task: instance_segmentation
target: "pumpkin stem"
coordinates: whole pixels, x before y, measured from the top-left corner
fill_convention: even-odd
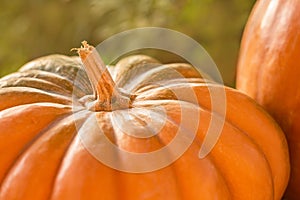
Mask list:
[[[98,53],[94,47],[90,45],[84,40],[81,47],[72,49],[72,50],[76,50],[80,57],[82,61],[84,66],[93,88],[96,100],[94,104],[92,109],[96,111],[110,111],[119,109],[123,109],[131,107],[131,102],[130,95],[125,94],[118,89],[116,85],[111,76],[106,66]]]

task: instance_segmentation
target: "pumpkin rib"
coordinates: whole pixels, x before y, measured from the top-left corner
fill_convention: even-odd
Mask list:
[[[68,109],[70,109],[71,112],[65,113],[61,115],[57,115],[59,116],[55,119],[51,121],[51,123],[43,127],[41,131],[33,138],[29,140],[29,142],[25,144],[24,149],[23,147],[19,154],[20,155],[24,153],[32,144],[42,136],[43,136],[44,133],[48,131],[66,118],[72,117],[70,116],[74,115],[78,115],[82,112],[87,112],[84,110],[76,110],[71,111],[71,108],[68,106],[60,104],[52,103],[37,103],[33,104],[28,104],[22,105],[15,107],[9,108],[8,110],[4,110],[4,111],[9,112],[9,109],[15,109],[18,107],[28,107],[32,108],[34,106],[45,106],[43,107],[50,106],[57,106],[62,108],[65,107]],[[0,111],[0,115],[1,113],[3,111]]]
[[[257,147],[257,144],[252,142],[254,141],[246,135],[245,136],[243,132],[239,132],[242,136],[243,137],[250,141],[250,142],[253,146]],[[224,175],[225,172],[220,173],[222,172],[219,169],[219,173],[222,178],[226,182],[228,182]],[[201,146],[199,140],[198,139],[200,138],[196,138],[194,141],[194,142],[197,141],[198,145]],[[208,115],[210,112],[210,110],[206,110],[200,109],[203,111],[201,112],[206,112]],[[269,167],[269,164],[267,160],[265,158],[264,160],[266,165]],[[263,154],[264,155],[262,151],[259,149],[258,148],[259,155]],[[234,125],[233,127],[229,122],[228,124],[231,128],[235,129]],[[228,191],[231,191],[232,195],[233,193],[232,188],[228,188]],[[208,157],[215,163],[215,161],[213,161],[212,157],[208,155],[207,157]],[[272,182],[273,182],[271,174],[270,177],[269,177],[271,181]],[[216,166],[218,169],[218,165],[215,164],[214,166]],[[167,104],[170,105],[170,104],[171,103]],[[228,183],[227,186],[229,185]],[[273,192],[273,187],[272,190]]]
[[[0,104],[0,110],[3,110],[12,107],[24,104],[28,104],[45,102],[62,104],[67,105],[72,105],[72,101],[68,98],[58,94],[54,94],[37,89],[33,88],[21,87],[11,87],[7,88],[2,88],[0,91],[0,100],[3,104]]]
[[[257,148],[261,153],[265,159],[268,164],[269,168],[270,166],[270,164],[268,160],[269,160],[261,146],[255,141],[251,134],[250,134],[242,129],[242,127],[240,127],[235,124],[229,119],[226,117],[225,121],[223,122],[227,124],[238,131],[239,132],[247,137]],[[201,106],[199,106],[203,112],[204,111],[208,113],[210,113],[213,111],[211,110],[203,104],[201,104]],[[225,117],[224,116],[217,112],[212,113],[219,118]],[[270,171],[272,171],[271,169],[270,167]]]
[[[175,184],[175,188],[177,188],[177,190],[176,190],[179,197],[178,198],[180,199],[185,199],[183,198],[184,196],[184,195],[181,189],[180,179],[179,179],[177,171],[175,165],[170,165],[170,168],[172,172],[175,176],[173,176],[174,178],[173,177]]]
[[[226,123],[228,124],[242,134],[246,136],[247,136],[247,137],[256,147],[261,154],[264,158],[266,162],[266,163],[268,166],[270,172],[274,172],[273,171],[270,164],[269,159],[266,155],[264,151],[260,145],[253,139],[250,134],[246,132],[241,128],[237,126],[231,122],[229,121],[231,120],[226,120],[225,124]],[[272,183],[272,189],[273,197],[276,199],[274,195],[275,195],[275,187],[274,178],[270,175]],[[274,174],[272,173],[271,173],[272,175]]]
[[[24,72],[32,70],[36,70],[39,71],[52,73],[65,78],[73,83],[73,84],[78,85],[79,88],[82,88],[87,91],[92,92],[92,89],[88,78],[84,68],[82,67],[82,63],[79,58],[78,56],[74,57],[70,57],[62,55],[54,54],[56,55],[52,55],[41,57],[26,64],[22,66],[19,70],[19,72]]]
[[[103,112],[101,113],[97,113],[97,120],[102,120],[97,122],[99,123],[97,124],[106,124],[103,126],[101,126],[101,129],[105,135],[118,149],[122,146],[118,144],[118,135],[123,134],[124,136],[124,133],[117,130],[117,129],[113,124],[113,116],[112,112],[107,113]],[[112,170],[117,170],[117,180],[119,181],[113,180],[117,183],[115,183],[117,190],[118,195],[117,193],[118,198],[116,199],[124,199],[128,200],[135,199],[132,197],[128,197],[128,191],[126,194],[126,190],[124,187],[126,186],[126,182],[128,181],[126,177],[128,173],[120,171],[111,167],[106,164],[101,163]],[[122,162],[124,162],[120,156],[120,154],[116,153],[115,155],[120,162],[117,163],[122,165]],[[100,116],[100,114],[105,115],[105,118],[104,116]]]
[[[177,195],[179,195],[178,199],[183,199],[183,195],[181,191],[180,189],[179,191],[180,186],[177,176],[172,176],[172,178],[174,182],[175,185],[173,186],[176,188],[178,188],[178,190],[176,190]],[[155,135],[151,137],[154,138],[159,144],[159,145],[163,146],[167,143],[164,143],[161,137],[163,137],[163,135],[161,134],[155,134]],[[172,165],[169,165],[165,167],[162,169],[168,168],[170,168],[170,173],[175,174],[176,171]],[[176,126],[178,126],[179,125],[172,120],[172,119],[167,117],[167,121],[173,125]],[[119,132],[115,130],[115,126],[112,126],[114,134],[118,133]],[[123,182],[126,182],[126,177],[123,177]],[[122,183],[122,179],[121,177],[120,183]],[[118,147],[123,146],[121,145],[117,145]],[[119,137],[115,135],[115,138],[117,138]],[[146,138],[145,140],[149,139],[150,138]],[[156,173],[154,172],[149,172],[152,173]],[[117,141],[114,142],[117,143]],[[126,149],[127,151],[129,150],[127,149]],[[157,169],[160,170],[162,170],[161,169]],[[133,137],[128,137],[131,138]],[[120,196],[122,196],[121,194]]]
[[[55,109],[61,109],[61,111],[55,111],[58,112],[54,118],[55,119],[52,119],[51,123],[47,124],[46,123],[44,127],[41,127],[41,129],[37,134],[33,135],[33,138],[28,139],[28,142],[24,143],[21,148],[16,154],[15,158],[11,164],[9,164],[9,166],[2,175],[5,175],[0,179],[3,180],[7,176],[9,171],[16,161],[21,155],[31,144],[34,141],[38,138],[43,134],[43,130],[47,129],[48,126],[53,123],[53,120],[58,119],[64,118],[64,116],[71,115],[67,113],[68,111],[69,110],[64,111],[64,109],[71,109],[67,107],[69,106],[59,105],[61,104],[43,103],[38,103],[40,104],[30,105],[22,105],[15,107],[13,107],[3,111],[0,111],[0,115],[1,113],[3,116],[3,112],[12,113],[17,113],[19,112],[15,109],[22,109],[20,113],[23,113],[26,108],[33,112],[33,109],[35,105],[37,109],[38,108],[40,107],[40,109],[44,108],[45,109],[50,109],[46,107],[53,106],[54,109],[56,105],[58,107]],[[1,180],[0,189],[1,187],[2,182]],[[45,117],[45,114],[42,115]],[[28,117],[30,116],[25,116]]]
[[[122,59],[116,63],[115,68],[115,72],[114,76],[113,76],[116,83],[119,87],[123,87],[124,84],[129,80],[142,73],[144,73],[150,69],[162,64],[159,61],[149,56],[143,55],[132,55],[134,56],[129,56]]]
[[[224,176],[221,172],[218,165],[217,166],[211,156],[207,156],[204,158],[202,158],[209,161],[207,162],[213,163],[211,164],[215,167],[214,170],[215,172],[222,181],[220,181],[225,183],[225,185],[226,191],[229,191],[228,185],[226,184],[227,181]],[[175,166],[177,161],[181,159],[181,157],[185,155],[186,154],[182,154],[174,163],[174,167],[172,164],[171,166],[174,171],[175,175],[176,174],[180,176],[175,176],[177,181],[177,187],[180,188],[182,184],[180,184],[181,182],[180,180],[179,182],[177,177],[182,177],[176,172],[178,171],[176,167]],[[196,149],[200,150],[203,142],[203,139],[201,142],[196,136],[191,144],[187,149],[186,151],[189,151],[190,147],[191,149],[193,145],[197,145],[199,147]],[[172,117],[171,119],[168,115],[167,119],[168,121],[178,127],[179,127],[180,123],[176,122]],[[168,145],[167,144],[163,142],[164,141],[160,139],[160,140],[164,145]],[[203,110],[199,105],[200,112],[205,110]],[[189,102],[185,102],[183,103],[189,104],[194,105]],[[229,192],[228,193],[231,197],[231,193]],[[183,198],[183,194],[181,194],[181,195]],[[197,154],[198,159],[200,159],[198,156]],[[184,102],[178,103],[180,104]],[[158,134],[157,137],[159,137],[160,138]],[[206,112],[209,113],[209,111]],[[185,133],[187,131],[186,129]],[[169,103],[168,105],[170,105]]]
[[[228,124],[226,125],[230,126],[233,129],[238,131],[239,134],[240,132],[240,135],[248,140],[252,145],[256,147],[257,148],[255,148],[260,155],[263,155],[265,163],[269,168],[269,163],[265,156],[264,152],[259,148],[258,150],[257,147],[259,147],[253,140],[253,139],[249,137],[250,136],[244,134],[244,132],[239,131],[240,129],[238,129],[233,125],[229,122],[227,121],[226,120],[224,125]],[[209,110],[206,108],[201,107],[201,112],[205,112],[207,115],[211,115],[211,110]],[[229,183],[224,174],[225,173],[220,170],[219,173],[223,178],[226,183]],[[195,139],[194,138],[194,143],[196,142],[200,147],[202,142],[200,142],[198,137],[197,135]],[[211,160],[215,163],[216,163],[215,158],[213,157],[211,157],[212,155],[212,151],[207,157],[210,157]],[[232,189],[233,188],[228,188],[229,191],[231,191],[231,194],[235,194],[234,193]],[[271,175],[270,174],[270,178],[273,184],[273,180]],[[215,166],[218,168],[219,165],[215,164]],[[219,115],[219,113],[212,113],[215,114]],[[222,134],[225,134],[223,133],[219,136],[222,137]],[[203,141],[202,138],[201,141]],[[226,185],[229,186],[229,184]],[[272,190],[273,192],[273,187]]]
[[[50,55],[44,56],[33,60],[23,65],[19,70],[21,72],[30,70],[34,69],[39,70],[46,71],[58,74],[64,77],[64,73],[69,70],[65,70],[71,68],[73,68],[70,70],[74,71],[83,70],[82,64],[78,56],[69,57],[69,56],[58,54],[54,54]],[[67,76],[66,76],[66,78],[71,78]]]
[[[76,96],[81,97],[85,95],[87,93],[92,93],[92,91],[87,90],[83,90],[81,86],[77,87],[76,83],[74,88],[74,83],[70,80],[64,77],[63,77],[51,72],[38,70],[27,70],[29,71],[17,72],[13,73],[6,76],[0,79],[0,86],[2,82],[2,84],[6,84],[6,82],[11,82],[18,79],[25,78],[30,78],[43,81],[49,82],[75,95]]]
[[[78,131],[77,131],[74,135],[72,140],[70,142],[66,148],[62,157],[61,158],[63,159],[61,159],[59,164],[58,165],[55,175],[53,179],[53,183],[51,189],[51,190],[48,200],[52,199],[53,192],[55,187],[55,183],[60,170],[61,170],[63,163],[65,157],[70,149],[72,144],[74,140],[74,138],[78,137],[77,133]],[[75,119],[75,121],[74,123],[76,127],[76,130],[78,130],[79,130],[84,123],[83,121],[79,126],[78,128],[78,122],[75,122],[78,120],[83,120],[79,118],[80,119]],[[87,112],[85,111],[81,111],[82,113]],[[78,114],[79,116],[79,113]]]
[[[230,187],[229,186],[228,181],[220,169],[220,168],[217,164],[213,157],[211,156],[207,156],[204,158],[202,159],[207,159],[214,165],[215,169],[216,170],[218,175],[219,175],[219,177],[222,181],[223,182],[225,183],[223,184],[226,189],[228,192],[229,198],[230,200],[233,199],[232,191]],[[199,146],[199,150],[201,148],[200,144]],[[196,144],[198,143],[196,142],[195,142]]]
[[[164,87],[166,88],[171,87],[177,85],[181,85],[177,83],[186,84],[207,84],[211,83],[212,84],[216,84],[212,81],[200,78],[187,78],[181,79],[183,78],[177,78],[179,79],[175,79],[163,81],[159,81],[156,83],[154,83],[146,85],[142,85],[134,90],[133,93],[137,95],[141,95],[144,93],[150,92],[150,90],[154,90],[160,87],[162,88]]]
[[[252,106],[256,109],[248,109],[251,110],[258,110],[259,115],[265,118],[266,123],[272,124],[272,130],[276,130],[279,142],[276,143],[276,145],[281,144],[283,149],[288,149],[287,144],[281,130],[272,117],[265,112],[254,100],[249,98],[242,94],[237,93],[231,89],[226,87],[227,98],[228,106],[233,106],[237,103],[230,101],[233,95],[235,99],[240,98],[239,104],[242,102],[247,102],[247,105],[241,105],[237,108],[244,108],[241,106],[247,107]],[[278,181],[274,182],[274,186],[276,193],[275,197],[282,195],[284,191],[286,183],[285,183],[288,179],[289,170],[286,167],[286,170],[278,169],[273,168],[279,166],[275,165],[276,161],[270,156],[274,156],[273,151],[274,146],[270,146],[270,150],[264,149],[266,145],[258,145],[263,152],[271,168],[271,171],[274,176],[274,180],[278,178],[278,173],[280,173],[280,177],[284,177],[282,178],[286,180],[284,182],[280,181],[280,185],[278,185]],[[227,112],[233,109],[231,107],[227,107],[226,122],[230,123],[235,127],[241,130],[250,137],[253,141],[258,142],[262,140],[251,133],[255,133],[254,129],[252,132],[245,131],[245,127],[240,123],[244,121],[231,120],[234,116]],[[199,102],[204,110],[205,106],[207,109],[207,104],[203,100],[207,98],[200,97],[202,98],[197,98],[202,101]],[[288,163],[288,152],[286,151],[281,155],[285,154],[286,159],[284,163]],[[287,172],[283,175],[281,173],[283,172]],[[235,112],[241,112],[237,110],[236,110]],[[274,123],[268,123],[272,121]],[[269,142],[269,139],[265,140]],[[272,166],[271,163],[275,163]],[[202,95],[204,95],[203,92],[202,90]],[[217,87],[222,87],[221,85]],[[277,189],[277,185],[279,189],[281,190]]]
[[[48,81],[57,85],[64,88],[64,89],[73,93],[77,96],[81,97],[87,94],[92,94],[93,92],[89,79],[88,79],[85,71],[81,71],[81,73],[77,72],[75,76],[73,79],[67,78],[63,76],[59,75],[54,72],[41,70],[37,69],[32,69],[34,70],[23,71],[17,72],[21,74],[26,73],[32,71],[38,74],[33,76],[35,78]],[[82,78],[82,74],[86,75],[86,79]],[[40,76],[41,73],[44,76]]]
[[[215,163],[211,156],[207,156],[203,159],[206,159],[210,161],[215,168],[216,171],[215,172],[220,176],[218,177],[226,183],[227,181],[224,176],[221,172],[219,168]],[[200,142],[196,135],[194,139],[193,138],[193,143],[188,147],[187,152],[189,148],[191,148],[192,145],[197,144],[199,148],[197,149],[200,150],[202,145],[201,144],[203,143],[203,139],[202,138]],[[173,123],[177,126],[181,125],[180,124],[174,120],[169,117],[167,119],[172,123]],[[202,111],[209,113],[209,110],[205,110],[200,106],[198,106],[198,109],[200,109],[200,112],[204,112]],[[190,105],[195,106],[195,104],[189,102],[183,101],[184,102],[180,102],[179,104],[183,103],[188,104],[192,104]],[[225,184],[227,189],[225,190],[229,191],[228,185],[226,184]],[[169,104],[166,105],[170,105],[170,102]],[[178,160],[181,158],[176,159]],[[185,133],[187,131],[186,129]],[[184,155],[185,154],[181,155],[184,156]],[[198,159],[200,159],[199,157]]]
[[[231,187],[234,185],[239,185],[238,182],[234,182],[228,180],[235,176],[229,175],[224,175],[227,174],[229,170],[230,171],[227,167],[225,171],[224,167],[225,167],[224,163],[220,163],[219,158],[220,160],[220,156],[221,155],[217,156],[219,154],[220,150],[218,150],[218,144],[223,138],[227,138],[224,134],[226,135],[229,132],[224,131],[221,135],[216,146],[214,148],[211,153],[210,153],[213,158],[213,159],[217,166],[219,165],[223,167],[222,168],[221,173],[226,181],[228,187],[231,192],[231,194],[235,194],[238,192],[234,189],[237,187]],[[228,124],[228,126],[237,133],[243,138],[245,138],[257,153],[260,157],[262,162],[262,166],[266,167],[264,171],[260,171],[263,172],[269,172],[267,176],[270,180],[270,184],[274,185],[273,184],[273,179],[272,174],[269,170],[270,168],[269,163],[264,154],[260,149],[258,145],[247,135],[246,135],[238,129],[226,121],[224,125],[225,128]],[[272,195],[274,195],[274,187],[271,188]],[[247,157],[245,158],[249,158],[253,159],[251,157]],[[225,146],[229,147],[229,144]],[[215,154],[215,151],[219,153]],[[250,195],[250,192],[246,194]],[[251,162],[250,160],[247,162]],[[239,156],[240,157],[243,155]]]
[[[212,163],[210,164],[214,166],[213,170],[217,175],[218,179],[216,184],[218,183],[222,183],[224,184],[219,184],[217,185],[227,191],[226,195],[227,194],[229,195],[228,199],[232,199],[232,197],[231,193],[227,184],[227,181],[224,176],[221,172],[219,168],[214,161],[211,156],[206,156],[205,158],[201,158],[204,160],[201,162],[207,162]],[[189,182],[185,180],[187,179],[185,177],[183,178],[178,178],[176,179],[181,181],[178,181],[178,185],[179,185],[178,189],[182,188],[184,184],[189,185]],[[174,168],[175,172],[177,175],[176,177],[181,177],[182,174],[178,173],[179,164],[176,163],[180,162],[180,159],[182,158],[180,158],[174,162],[174,166],[171,168]],[[192,145],[190,146],[197,145],[197,149],[198,151],[201,147],[201,145],[197,143],[199,142],[194,141]],[[188,195],[190,195],[189,193],[191,193],[194,191],[189,191],[189,192]],[[225,199],[224,195],[223,197],[222,195],[222,199]],[[197,190],[196,192],[198,192],[198,190],[199,189],[195,189],[193,190]],[[204,177],[208,175],[209,174],[205,174]],[[181,198],[184,199],[190,199],[188,198]],[[220,189],[221,188],[218,188],[218,192]],[[193,147],[189,147],[189,149],[191,148]],[[200,158],[197,159],[201,160]],[[202,193],[201,193],[202,195],[204,194]],[[189,151],[188,149],[187,151]],[[196,171],[195,173],[197,173]],[[185,195],[187,195],[186,193]],[[218,196],[220,196],[219,194]]]
[[[232,197],[230,190],[229,186],[228,188],[227,180],[224,175],[221,171],[219,166],[217,165],[216,164],[213,157],[209,155],[208,154],[204,159],[209,160],[215,168],[216,172],[224,183],[225,181],[225,184],[224,184],[229,192],[230,197]],[[193,141],[193,142],[189,148],[191,148],[192,145],[197,145],[198,147],[197,149],[200,151],[201,148],[203,143],[203,138],[201,139],[197,138],[197,135],[196,135]],[[199,105],[200,112],[206,112],[208,115],[210,112],[210,110],[207,110],[207,109],[200,106]],[[169,118],[167,119],[169,119],[174,123],[178,125],[180,125],[177,122]],[[187,102],[184,103],[192,104],[193,103]],[[198,155],[197,154],[198,159],[202,159],[198,157]],[[202,115],[201,113],[200,115]]]
[[[50,162],[46,169],[45,167],[46,172],[41,173],[40,170],[44,165],[43,163],[38,164],[33,160],[40,161],[49,162],[46,160],[53,158],[53,155],[55,155],[55,151],[51,152],[52,149],[49,147],[45,150],[46,144],[43,142],[47,142],[47,145],[54,146],[54,144],[56,149],[60,147],[52,142],[61,142],[58,138],[64,137],[62,138],[69,137],[69,141],[72,141],[72,139],[76,134],[76,126],[73,132],[71,127],[75,127],[73,120],[73,115],[69,114],[70,115],[60,117],[42,131],[32,140],[26,146],[15,161],[13,165],[11,165],[6,177],[5,177],[1,187],[6,192],[2,192],[2,198],[7,198],[7,194],[9,199],[14,197],[17,195],[22,195],[22,199],[32,199],[33,197],[31,192],[29,192],[29,196],[25,197],[25,195],[31,187],[26,187],[26,192],[24,187],[18,188],[22,190],[17,189],[19,184],[25,184],[29,183],[32,188],[34,192],[36,190],[34,189],[37,179],[41,175],[49,176],[43,184],[46,185],[50,177],[49,170],[53,169],[54,166],[50,167],[51,164],[56,165],[56,163]],[[49,151],[47,152],[52,153],[48,156],[46,156],[44,151],[41,155],[40,150]],[[5,184],[12,184],[14,189],[18,191],[10,191],[10,186]],[[22,165],[22,173],[16,176],[19,172],[20,165]],[[19,181],[19,176],[26,176],[20,180],[26,181],[24,182]],[[35,184],[30,182],[34,176],[35,178]],[[28,162],[29,164],[23,167],[23,162]],[[67,133],[70,137],[65,134],[69,128],[71,132]],[[61,127],[57,125],[64,124],[67,127]],[[25,178],[30,175],[28,173],[33,173],[29,178]],[[47,193],[47,189],[45,187],[43,191]],[[39,152],[33,155],[32,151]],[[35,195],[42,192],[40,189]],[[40,175],[37,177],[35,173],[40,173]],[[35,166],[38,170],[33,170]],[[60,157],[63,158],[63,152]],[[65,140],[61,141],[64,142],[68,142]],[[52,173],[55,174],[55,171]],[[42,146],[42,148],[39,147]]]
[[[0,88],[15,87],[25,87],[34,88],[46,91],[52,93],[54,93],[67,96],[68,97],[70,97],[72,93],[72,91],[65,90],[64,88],[59,85],[57,85],[48,81],[40,79],[24,77],[20,78],[14,79],[11,79],[8,81],[1,84],[1,81],[0,84]]]
[[[273,183],[274,181],[274,191],[276,191],[275,198],[280,198],[284,192],[288,179],[289,169],[284,170],[280,169],[281,170],[273,168],[279,166],[275,164],[276,163],[272,157],[274,154],[273,150],[275,145],[274,146],[270,146],[269,150],[264,148],[266,148],[266,145],[261,144],[259,146],[258,142],[262,141],[262,138],[258,138],[258,136],[262,136],[264,134],[252,135],[257,132],[253,131],[245,131],[246,127],[241,124],[242,121],[238,121],[231,119],[233,116],[227,113],[226,122],[230,123],[237,128],[241,130],[251,138],[258,146],[263,152],[271,168],[271,171],[274,176]],[[242,97],[240,102],[245,102],[248,104],[239,106],[239,108],[252,106],[256,109],[250,109],[253,110],[258,111],[260,117],[261,116],[265,117],[264,121],[273,123],[270,123],[272,130],[276,130],[277,134],[276,135],[279,141],[274,144],[280,144],[282,148],[287,150],[281,155],[285,154],[285,159],[284,163],[289,163],[289,158],[287,149],[288,149],[287,143],[283,133],[279,126],[275,123],[274,119],[260,106],[252,99],[248,97],[243,94],[237,93],[230,88],[226,88],[227,94],[227,101],[229,101],[232,96],[231,94],[234,93],[236,99],[238,96]],[[280,181],[280,186],[276,178],[282,178],[286,180],[284,182]],[[229,103],[228,106],[235,105],[234,103]],[[283,172],[287,173],[278,175],[278,174]],[[270,142],[269,138],[265,140]],[[258,116],[256,112],[256,116]],[[240,111],[235,111],[238,112]],[[227,111],[228,112],[228,108]]]
[[[0,83],[13,81],[11,80],[16,80],[24,78],[26,78],[30,79],[30,78],[39,80],[49,82],[56,85],[61,87],[63,86],[67,86],[71,89],[73,87],[71,81],[63,77],[53,73],[45,71],[37,70],[30,70],[26,71],[20,72],[15,72],[6,76],[0,79]]]
[[[29,149],[31,145],[42,136],[47,129],[53,124],[55,124],[60,121],[64,119],[66,117],[72,115],[68,113],[69,114],[62,115],[64,116],[59,116],[58,118],[53,120],[50,124],[43,128],[42,129],[39,133],[32,138],[29,142],[25,144],[23,148],[19,151],[18,155],[14,161],[9,169],[6,171],[10,171],[11,169],[12,166],[13,168],[14,163],[16,163],[19,158],[20,157],[21,157],[23,153],[27,151],[28,147]]]
[[[194,96],[188,96],[184,95],[184,91],[192,90],[196,87],[212,88],[219,87],[224,87],[222,86],[218,86],[217,87],[215,83],[207,83],[202,79],[196,79],[191,80],[194,82],[187,82],[187,80],[183,79],[184,80],[180,79],[174,82],[173,81],[169,82],[163,82],[163,86],[159,86],[161,85],[151,87],[146,90],[139,90],[139,94],[136,96],[135,101],[157,100],[166,99],[180,100],[192,103],[198,106],[199,102],[200,101],[197,101],[196,95]],[[179,99],[177,98],[176,94],[180,94]],[[157,98],[157,97],[159,93],[159,97],[163,97],[161,98]],[[194,94],[196,94],[194,90]]]
[[[48,198],[52,200],[61,199],[65,199],[70,198],[69,194],[73,195],[72,199],[82,199],[82,196],[80,196],[82,188],[76,189],[73,184],[79,183],[82,177],[87,173],[95,170],[95,167],[100,167],[107,170],[107,169],[111,172],[103,174],[110,175],[112,170],[117,173],[122,173],[112,169],[112,168],[108,167],[94,157],[85,147],[82,142],[81,136],[78,134],[76,134],[75,138],[70,144],[70,145],[66,151],[64,156],[58,169],[56,174],[50,198]],[[70,172],[69,167],[73,168],[73,170],[80,170],[80,168],[84,167],[87,162],[87,158],[90,163],[92,160],[93,164],[89,164],[87,169],[82,173],[76,173],[70,178],[74,180],[69,181],[65,179],[71,176],[66,176],[65,172]],[[60,186],[57,188],[56,186],[62,183],[57,183],[60,181],[66,181],[70,183],[61,185],[63,186],[72,186],[72,193],[69,188],[63,188]],[[109,188],[122,188],[122,186],[119,186],[121,181],[114,180],[114,187]],[[92,192],[96,192],[92,188],[88,188],[88,193],[81,194],[88,196]],[[119,198],[115,198],[119,200],[122,196],[118,193],[116,193]],[[91,117],[94,113],[90,113],[87,118]],[[75,165],[74,161],[75,162],[80,162],[80,165]],[[86,120],[81,127],[88,122]],[[92,177],[96,176],[98,175],[94,173]],[[73,176],[78,176],[75,180]],[[102,180],[103,177],[99,178],[98,180]],[[105,115],[110,112],[104,112]],[[109,192],[104,189],[105,193]],[[70,156],[72,160],[68,160]],[[96,184],[101,185],[100,184],[101,181]],[[85,161],[81,160],[81,158],[86,160]],[[77,154],[79,150],[80,154]],[[81,161],[77,161],[78,158]],[[65,169],[67,166],[68,170]],[[79,155],[84,154],[83,156]],[[63,192],[60,191],[63,190]],[[60,196],[63,195],[63,197]],[[87,198],[90,199],[92,198]]]
[[[157,140],[160,145],[163,146],[167,144],[165,143],[164,143],[161,137],[165,136],[161,134],[156,134],[153,136],[152,137]],[[179,184],[177,176],[172,176],[173,179],[174,177],[174,181],[176,185],[174,186],[179,189],[180,188],[180,184]],[[171,118],[167,118],[168,122],[174,125],[174,126],[178,126],[178,124],[174,122]],[[179,199],[183,199],[183,195],[181,191],[182,190],[176,190],[178,195],[179,195]],[[175,173],[176,171],[172,165],[170,165],[165,167],[170,167],[171,173],[177,174]],[[114,133],[116,133],[119,131],[114,130]],[[113,125],[112,127],[114,129],[115,129]],[[118,138],[117,136],[114,137]],[[137,114],[136,116],[138,117]],[[115,142],[116,144],[116,141]]]
[[[165,65],[161,64],[160,66],[156,66],[156,67],[142,73],[134,76],[134,77],[136,81],[132,82],[130,82],[126,85],[121,85],[122,88],[129,92],[135,91],[143,85],[147,85],[152,82],[161,82],[163,81],[176,79],[183,78],[199,78],[198,70],[197,72],[191,65],[178,63],[180,64],[176,64]],[[188,68],[193,70],[194,72],[189,74],[184,71],[190,71],[186,69]]]

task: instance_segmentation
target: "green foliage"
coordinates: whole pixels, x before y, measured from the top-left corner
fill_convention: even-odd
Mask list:
[[[86,40],[93,44],[97,44],[116,33],[133,28],[148,26],[155,26],[169,28],[179,31],[188,35],[198,41],[209,53],[213,58],[218,66],[223,76],[225,83],[229,85],[233,85],[234,75],[238,49],[241,36],[244,25],[255,0],[246,0],[242,1],[234,0],[142,0],[60,0],[53,1],[41,0],[14,1],[2,0],[0,10],[0,27],[1,31],[0,44],[0,77],[15,70],[28,61],[34,58],[53,53],[60,53],[74,55],[69,51],[73,47],[79,47],[81,40]]]

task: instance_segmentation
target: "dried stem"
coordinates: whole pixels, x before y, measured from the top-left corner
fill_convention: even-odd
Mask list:
[[[120,92],[113,80],[106,66],[102,60],[100,56],[94,47],[90,45],[84,40],[80,48],[71,49],[77,51],[82,61],[92,85],[96,99],[96,101],[93,109],[96,111],[109,111],[118,109],[122,109],[130,107],[130,99],[129,95],[124,94]]]

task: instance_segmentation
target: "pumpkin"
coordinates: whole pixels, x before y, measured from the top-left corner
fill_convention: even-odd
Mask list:
[[[248,21],[243,35],[238,64],[236,85],[237,88],[253,98],[267,110],[275,119],[281,127],[286,135],[289,146],[291,162],[291,176],[286,195],[289,199],[299,199],[300,191],[300,126],[299,122],[300,118],[300,83],[299,79],[300,73],[300,65],[299,61],[300,49],[300,1],[296,0],[285,1],[281,0],[270,0],[262,1],[257,1]]]
[[[143,55],[136,55],[123,58],[114,66],[105,66],[93,47],[84,42],[78,50],[81,59],[62,55],[51,55],[37,59],[26,64],[17,72],[0,79],[0,163],[0,200],[21,199],[54,199],[89,199],[128,199],[133,200],[149,199],[154,200],[175,199],[280,199],[285,189],[289,175],[289,159],[287,145],[284,135],[279,127],[261,107],[248,97],[235,90],[204,79],[192,65],[182,63],[162,64],[153,58]],[[214,115],[220,120],[225,119],[221,134],[215,145],[206,157],[200,158],[198,154]],[[226,90],[226,116],[217,109],[212,109],[211,90]],[[188,147],[174,160],[169,160],[176,151],[188,143]],[[137,162],[133,162],[128,153],[143,157]],[[159,156],[152,159],[146,156],[161,151]],[[175,150],[170,147],[174,139],[178,142]],[[155,165],[160,162],[167,162],[162,168]],[[187,142],[187,138],[192,138],[191,144]],[[191,90],[194,94],[194,99],[190,97]],[[191,136],[191,131],[195,131],[195,137]],[[153,164],[152,168],[144,169]],[[200,121],[194,121],[198,116]]]

